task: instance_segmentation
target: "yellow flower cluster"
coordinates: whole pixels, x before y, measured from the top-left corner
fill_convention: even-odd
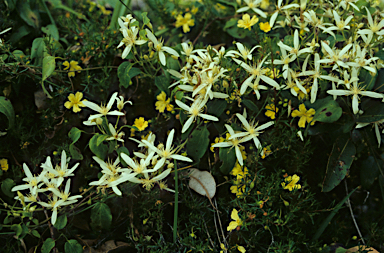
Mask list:
[[[79,65],[78,67],[78,63],[79,62],[71,60],[73,61],[67,62],[69,61],[66,61],[62,64],[65,66],[64,70],[68,70],[69,68],[68,77],[73,77],[75,76],[75,72],[76,70],[79,74],[81,72],[78,70],[82,70],[82,69]]]
[[[292,117],[300,117],[298,125],[299,127],[304,128],[306,123],[310,123],[312,125],[316,122],[314,121],[313,120],[313,116],[315,115],[316,111],[312,108],[308,110],[306,108],[304,104],[300,104],[299,106],[299,110],[294,110],[292,113]]]
[[[251,19],[249,14],[245,14],[242,16],[242,20],[239,20],[237,26],[240,28],[248,29],[251,30],[251,27],[256,24],[259,20],[255,15]]]
[[[1,170],[6,171],[9,169],[8,160],[4,158],[5,159],[0,159],[0,164]]]
[[[230,174],[236,177],[236,181],[235,179],[234,183],[235,184],[230,187],[231,193],[236,194],[237,198],[241,198],[245,192],[246,188],[246,186],[244,182],[249,174],[248,171],[248,169],[246,167],[242,168],[242,166],[238,163],[237,162],[235,166],[232,170]]]
[[[300,179],[300,177],[295,174],[292,176],[288,176],[281,184],[283,188],[284,189],[288,189],[286,190],[292,191],[296,189],[301,189],[301,185],[297,183]]]
[[[146,120],[142,117],[138,118],[136,118],[134,122],[134,125],[133,126],[137,128],[140,131],[144,131],[148,126],[148,121],[144,121]]]
[[[176,21],[175,26],[177,28],[182,27],[183,29],[183,33],[188,33],[190,30],[189,26],[194,26],[194,19],[192,19],[192,14],[190,13],[186,13],[184,16],[184,17],[180,14],[176,17]]]
[[[170,104],[170,98],[166,99],[166,94],[163,90],[157,97],[157,100],[159,100],[155,103],[156,109],[157,110],[161,113],[164,113],[165,109],[167,109],[167,111],[172,111],[173,109],[173,105]]]

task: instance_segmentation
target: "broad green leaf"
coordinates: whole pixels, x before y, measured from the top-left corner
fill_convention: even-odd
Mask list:
[[[35,64],[39,66],[42,65],[42,61],[46,47],[43,38],[35,38],[32,44],[31,53],[31,59],[32,59],[36,58],[34,62]]]
[[[224,5],[231,6],[234,8],[237,8],[237,5],[235,1],[234,2],[222,0],[218,0],[216,1]]]
[[[71,143],[74,143],[78,141],[81,136],[81,132],[82,132],[81,130],[75,127],[71,127],[73,128],[69,131],[68,135],[72,140],[73,142]]]
[[[196,129],[192,132],[192,133],[190,138],[187,143],[186,147],[188,156],[192,158],[195,162],[198,162],[208,149],[209,141],[209,132],[207,128],[205,127],[201,127]]]
[[[221,99],[215,99],[217,100],[213,100],[207,103],[207,111],[209,115],[214,115],[212,116],[220,117],[223,112],[224,112],[227,107],[227,103],[225,100]]]
[[[126,147],[122,146],[117,149],[118,156],[119,154],[120,163],[125,167],[129,166],[128,165],[121,157],[122,152],[123,153],[129,156],[130,154],[129,150]]]
[[[42,81],[46,80],[53,72],[55,69],[56,64],[55,61],[55,57],[48,55],[43,58],[42,76]]]
[[[9,197],[12,198],[15,196],[15,193],[10,190],[12,189],[14,185],[15,187],[15,182],[10,178],[6,178],[6,179],[2,181],[1,188],[4,194]]]
[[[32,11],[30,7],[30,5],[28,1],[18,1],[17,10],[18,11],[21,18],[29,25],[35,28],[38,28],[40,25],[40,18],[37,11]]]
[[[360,123],[371,123],[379,121],[384,119],[384,105],[381,101],[377,100],[370,100],[364,107],[364,113],[358,117],[356,121]]]
[[[314,242],[318,240],[323,232],[324,232],[326,228],[330,223],[333,218],[342,207],[344,204],[348,199],[356,190],[358,188],[356,188],[348,194],[343,200],[339,202],[327,217],[321,224],[319,228],[317,230],[315,234],[312,239],[312,242]]]
[[[286,35],[284,38],[284,44],[288,46],[293,47],[294,45],[294,36],[290,35]]]
[[[237,25],[238,21],[236,18],[231,18],[231,19],[227,21],[223,29],[224,29],[224,31],[228,28],[232,27],[236,25]]]
[[[366,188],[370,187],[373,183],[375,179],[379,174],[380,167],[381,169],[383,165],[383,161],[380,158],[376,159],[372,156],[368,156],[368,158],[367,158],[361,162],[360,171],[360,178],[362,186]]]
[[[341,108],[336,101],[333,100],[331,96],[325,97],[327,98],[317,100],[312,106],[309,106],[314,108],[316,112],[314,116],[313,120],[321,122],[331,123],[336,121],[340,118],[342,114],[342,110]]]
[[[147,12],[145,12],[141,13],[141,14],[143,21],[143,25],[148,25],[150,22],[150,20],[147,16]]]
[[[72,159],[79,160],[83,160],[83,155],[82,155],[80,150],[72,143],[69,145],[69,149]]]
[[[379,71],[378,69],[378,74],[376,80],[375,86],[375,90],[373,91],[382,93],[384,90],[384,69],[380,69]],[[383,53],[384,55],[384,51],[382,51]]]
[[[107,135],[103,135],[105,134],[101,135],[98,136],[96,145],[99,146],[103,141],[109,137],[111,136]]]
[[[135,76],[139,75],[141,72],[141,70],[137,68],[133,67],[133,64],[127,61],[119,65],[118,70],[118,75],[120,83],[120,86],[122,86],[127,89],[130,84],[131,79]]]
[[[11,226],[11,230],[15,231],[17,237],[20,236],[23,230],[20,224],[14,224]]]
[[[247,33],[250,32],[249,30],[237,27],[237,24],[236,26],[232,26],[232,27],[226,30],[226,32],[232,36],[233,37],[238,39],[242,39],[246,37]]]
[[[51,37],[57,41],[59,40],[59,35],[58,30],[56,26],[57,25],[51,24],[47,25],[46,27],[42,27],[41,30],[48,35],[53,36]]]
[[[55,228],[59,230],[64,228],[66,226],[67,222],[67,217],[64,213],[64,215],[59,216],[57,219],[55,224],[54,225]]]
[[[0,113],[4,114],[8,119],[8,130],[12,128],[14,125],[15,119],[15,115],[13,107],[10,101],[6,97],[0,96]]]
[[[77,241],[77,240],[72,239],[68,241],[64,244],[65,253],[83,253],[83,251],[82,247]]]
[[[324,179],[322,192],[328,192],[335,188],[344,178],[348,172],[353,161],[356,153],[356,149],[354,145],[349,137],[349,134],[346,134],[337,139],[334,144],[330,155],[328,161],[325,179]]]
[[[170,93],[169,88],[169,80],[164,76],[156,76],[155,79],[155,84],[160,91],[164,91],[167,95],[167,97],[168,97]]]
[[[93,136],[89,142],[89,147],[92,152],[101,159],[104,160],[106,156],[108,151],[108,147],[107,145],[102,143],[99,145],[97,145],[97,140],[100,135],[98,134],[97,134]]]
[[[44,242],[42,247],[41,250],[42,253],[47,253],[51,252],[51,251],[55,246],[55,241],[53,239],[49,238],[47,238]]]
[[[92,226],[96,228],[97,229],[109,229],[110,226],[112,221],[112,215],[109,207],[105,203],[99,202],[92,208],[91,214]]]
[[[4,2],[10,12],[11,12],[15,9],[17,1],[18,0],[5,0]]]
[[[9,40],[12,44],[15,44],[20,41],[20,39],[29,34],[33,29],[26,25],[22,25],[24,26],[19,27],[16,32],[13,32],[10,37]]]
[[[235,165],[237,159],[236,158],[235,149],[233,148],[227,147],[225,148],[220,148],[219,155],[220,159],[223,163],[220,168],[220,170],[223,174],[228,175],[232,170]]]

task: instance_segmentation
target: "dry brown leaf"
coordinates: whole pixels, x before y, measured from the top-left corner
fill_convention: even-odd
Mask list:
[[[347,250],[346,253],[360,252],[358,251],[361,250],[359,251],[364,250],[365,250],[369,252],[370,253],[379,253],[376,249],[372,248],[373,247],[368,248],[365,246],[357,246],[353,247]]]
[[[201,195],[206,196],[210,199],[214,197],[216,190],[216,183],[212,175],[207,171],[201,171],[197,169],[190,169],[190,175],[189,187]]]

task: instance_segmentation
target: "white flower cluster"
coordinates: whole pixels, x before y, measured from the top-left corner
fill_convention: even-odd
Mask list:
[[[73,172],[75,171],[79,164],[80,163],[75,164],[71,169],[68,169],[69,158],[67,161],[66,152],[62,150],[60,165],[53,166],[50,157],[47,158],[45,163],[41,164],[41,168],[43,169],[39,175],[33,175],[25,163],[23,165],[24,173],[26,174],[26,178],[22,179],[27,183],[20,185],[18,185],[12,188],[12,191],[17,191],[19,195],[14,198],[19,200],[25,208],[30,207],[34,202],[46,208],[52,209],[51,223],[55,224],[57,217],[57,212],[60,207],[69,205],[77,202],[77,199],[83,197],[80,195],[70,196],[70,186],[71,182],[70,179],[66,179],[65,187],[63,183],[66,177],[74,176]],[[30,192],[24,195],[19,191],[27,190]],[[43,194],[45,196],[40,198],[39,194]],[[27,206],[26,203],[30,203]]]
[[[155,183],[158,183],[161,189],[171,191],[162,180],[169,175],[173,167],[173,163],[171,163],[171,159],[179,160],[189,162],[193,162],[190,158],[180,155],[175,154],[176,150],[172,148],[172,144],[175,130],[174,129],[169,133],[165,147],[163,143],[161,143],[156,146],[154,144],[156,136],[152,133],[140,141],[132,138],[129,138],[138,143],[141,150],[141,152],[133,152],[133,158],[124,153],[121,153],[121,157],[128,166],[128,168],[122,168],[119,166],[120,160],[118,157],[113,163],[109,162],[105,162],[97,157],[93,157],[95,161],[99,164],[102,169],[103,176],[97,181],[91,182],[90,185],[96,185],[102,189],[111,188],[118,195],[123,195],[117,186],[120,184],[128,181],[134,183],[141,184],[149,191]]]

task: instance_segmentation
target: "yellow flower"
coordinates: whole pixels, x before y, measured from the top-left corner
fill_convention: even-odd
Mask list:
[[[231,219],[235,221],[231,221],[228,227],[227,226],[227,231],[230,231],[236,229],[237,227],[242,225],[242,222],[238,214],[238,211],[235,209],[234,208],[231,214]]]
[[[176,22],[175,24],[176,28],[183,26],[183,32],[186,33],[190,31],[189,25],[190,26],[194,26],[194,19],[192,19],[192,15],[190,13],[186,13],[184,17],[180,14],[176,17]]]
[[[135,119],[134,124],[133,126],[137,128],[140,132],[141,131],[145,130],[148,126],[148,121],[145,121],[143,117],[142,117]]]
[[[292,176],[287,176],[289,177],[285,178],[285,182],[281,183],[281,184],[284,189],[288,189],[289,191],[293,191],[295,189],[301,189],[301,185],[296,183],[300,180],[300,177],[295,174]],[[285,183],[287,182],[288,184]]]
[[[0,159],[0,164],[1,170],[6,171],[9,169],[8,160],[4,158],[5,159]]]
[[[312,126],[315,122],[316,121],[312,121],[313,119],[314,114],[316,113],[314,109],[312,108],[308,110],[307,111],[304,104],[300,104],[299,109],[300,110],[294,110],[291,115],[293,116],[291,117],[300,117],[300,119],[298,125],[299,127],[304,128],[305,128],[305,122],[310,123],[310,121]]]
[[[80,92],[76,92],[76,94],[71,94],[68,96],[68,100],[70,101],[65,102],[64,106],[68,109],[72,108],[73,106],[73,112],[75,112],[76,113],[81,111],[81,108],[79,107],[85,107],[81,100],[83,98],[83,94]]]
[[[268,104],[265,108],[267,111],[265,113],[266,116],[272,119],[275,119],[275,116],[278,111],[278,109],[277,107],[276,109],[274,104]]]
[[[271,27],[269,23],[270,22],[264,22],[266,23],[261,22],[259,25],[261,30],[265,32],[265,33],[269,33],[267,32],[271,31]]]
[[[214,147],[211,147],[214,145],[217,143],[223,142],[226,140],[222,137],[217,137],[216,136],[215,141],[214,143],[211,143],[211,146],[210,148],[211,152],[214,152]]]
[[[197,13],[198,9],[198,7],[193,7],[191,11],[191,13],[195,15]]]
[[[241,165],[237,162],[235,166],[230,173],[231,175],[236,176],[236,179],[239,180],[246,177],[247,174],[248,176],[248,170],[245,166],[244,169],[243,169]]]
[[[268,147],[264,147],[263,150],[261,158],[264,159],[272,153],[270,146],[266,146]]]
[[[75,71],[78,71],[79,74],[80,72],[79,70],[83,69],[79,66],[78,67],[78,62],[76,61],[71,61],[69,64],[68,61],[66,61],[62,64],[65,66],[64,70],[70,69],[69,70],[70,72],[68,73],[68,77],[74,77],[75,75]]]
[[[270,5],[269,0],[262,0],[260,6],[262,9],[266,10],[269,6]]]
[[[166,94],[163,90],[157,97],[157,100],[159,100],[155,103],[156,109],[157,110],[162,113],[166,110],[165,109],[166,107],[167,111],[172,111],[173,109],[173,105],[170,104],[170,98],[166,99]]]
[[[237,248],[241,253],[245,253],[246,251],[244,247],[242,246],[238,246]]]
[[[258,22],[259,19],[255,16],[252,17],[252,19],[250,19],[250,15],[249,14],[245,14],[242,16],[242,20],[239,20],[237,26],[240,28],[248,29],[251,30],[251,27]]]

